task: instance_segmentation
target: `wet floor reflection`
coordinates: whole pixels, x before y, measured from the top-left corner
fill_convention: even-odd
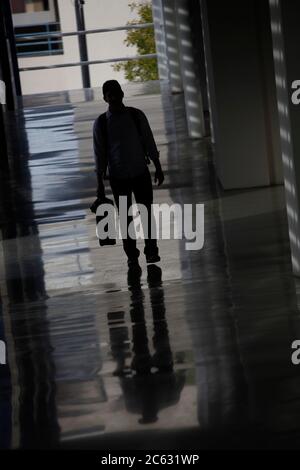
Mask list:
[[[40,303],[37,307],[30,311],[21,309],[19,319],[14,321],[13,332],[17,352],[16,362],[19,372],[18,384],[19,388],[18,402],[19,414],[19,447],[23,449],[36,448],[56,448],[59,443],[60,428],[58,422],[56,402],[56,386],[55,367],[52,354],[53,350],[50,341],[48,327],[48,321],[46,320],[47,308]]]
[[[21,112],[10,121],[17,134],[17,138],[10,142],[10,150],[15,157],[11,163],[9,177],[1,182],[1,201],[0,205],[1,223],[1,247],[0,254],[1,276],[1,312],[0,321],[4,326],[4,335],[7,345],[7,368],[0,368],[0,407],[2,416],[1,425],[5,429],[0,431],[1,438],[0,447],[9,448],[50,448],[57,447],[59,442],[59,426],[57,417],[55,367],[52,354],[53,350],[50,340],[46,301],[48,297],[45,289],[43,265],[39,232],[32,202],[31,180],[28,165],[29,152],[27,138],[24,128],[24,116]],[[8,390],[11,394],[8,401]]]
[[[11,399],[12,395],[11,375],[10,370],[8,363],[4,364],[1,363],[0,370],[0,449],[8,449],[11,447],[12,431],[11,425],[12,407]],[[1,311],[0,318],[0,337],[2,341],[6,340],[4,332],[4,327],[3,322],[2,313]]]
[[[155,202],[205,203],[205,246],[201,252],[187,252],[182,241],[164,241],[160,242],[162,266],[146,266],[141,256],[142,271],[128,271],[121,244],[114,247],[99,247],[95,234],[95,221],[88,209],[94,194],[94,177],[91,144],[92,120],[100,112],[98,102],[86,101],[83,93],[64,95],[56,113],[54,96],[34,97],[33,103],[42,109],[30,107],[13,118],[10,127],[16,137],[11,140],[10,178],[1,177],[0,222],[0,293],[1,297],[0,334],[7,342],[8,366],[0,369],[0,448],[119,448],[133,448],[138,441],[140,448],[177,448],[227,446],[240,447],[257,443],[256,436],[271,447],[287,441],[292,431],[299,434],[299,371],[290,364],[290,344],[299,334],[299,313],[290,263],[289,245],[282,187],[226,194],[220,190],[213,171],[207,142],[187,140],[182,96],[171,97],[165,88],[161,97],[156,86],[131,88],[128,103],[145,109],[152,121],[166,175],[165,185],[155,191]],[[51,139],[56,141],[51,150]]]
[[[155,265],[148,265],[147,270],[147,282],[149,291],[153,322],[151,326],[146,324],[144,305],[144,294],[141,283],[141,277],[142,271],[138,266],[128,270],[128,286],[130,293],[130,321],[132,326],[131,339],[128,327],[124,325],[126,312],[116,312],[108,313],[108,320],[110,328],[110,340],[112,355],[116,363],[114,374],[119,377],[121,387],[127,411],[140,416],[138,422],[142,424],[151,424],[159,420],[159,414],[160,410],[176,404],[179,400],[185,381],[185,371],[174,371],[173,355],[171,350],[164,298],[161,268]],[[154,351],[151,355],[150,346],[151,338]]]

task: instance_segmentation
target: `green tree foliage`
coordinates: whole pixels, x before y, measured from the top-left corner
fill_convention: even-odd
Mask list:
[[[113,67],[115,71],[125,71],[125,78],[130,81],[141,81],[158,80],[158,73],[157,60],[155,59],[144,59],[127,61],[116,64]],[[136,46],[139,55],[146,54],[151,54],[156,52],[155,43],[154,30],[152,27],[139,30],[131,30],[127,31],[127,35],[124,41],[127,47]],[[129,4],[132,11],[136,11],[138,15],[138,19],[128,22],[127,25],[134,24],[152,23],[153,21],[151,2],[138,3],[134,2]]]

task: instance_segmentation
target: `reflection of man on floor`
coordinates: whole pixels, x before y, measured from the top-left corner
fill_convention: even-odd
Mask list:
[[[168,329],[165,315],[164,296],[161,279],[161,268],[151,264],[148,268],[148,282],[153,318],[154,335],[153,342],[155,353],[151,356],[149,348],[144,309],[144,296],[140,279],[141,270],[129,270],[128,277],[128,283],[131,294],[131,307],[130,312],[132,327],[133,358],[130,367],[126,367],[126,360],[131,356],[128,329],[124,324],[125,312],[108,313],[109,324],[115,327],[110,328],[110,338],[112,354],[117,363],[115,374],[119,376],[126,407],[129,412],[143,415],[138,422],[142,424],[149,424],[157,421],[159,410],[175,405],[179,400],[185,381],[184,373],[174,373],[172,350],[171,350]]]
[[[148,230],[143,229],[149,236],[145,235],[145,252],[147,263],[155,263],[160,261],[156,239],[151,239],[151,224],[154,223],[152,215],[153,192],[151,178],[147,165],[150,158],[156,167],[155,180],[160,186],[163,182],[164,177],[159,158],[159,153],[149,124],[145,115],[141,110],[130,107],[126,107],[123,103],[124,94],[117,80],[109,80],[103,84],[103,96],[109,107],[106,113],[99,116],[94,123],[93,139],[98,181],[98,191],[97,195],[98,201],[104,200],[105,194],[103,179],[108,168],[110,183],[116,204],[119,209],[119,196],[127,196],[127,210],[132,204],[132,195],[133,193],[137,204],[142,204],[148,209]],[[136,240],[130,238],[127,227],[127,240],[122,232],[124,250],[128,258],[128,266],[138,264],[139,251],[136,246]],[[132,217],[128,217],[128,227],[132,221]]]

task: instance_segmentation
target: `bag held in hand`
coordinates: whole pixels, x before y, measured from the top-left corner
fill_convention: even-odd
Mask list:
[[[108,230],[108,221],[107,223],[103,228],[105,233],[107,233],[107,237],[106,238],[101,236],[99,239],[99,245],[102,246],[111,246],[116,244],[116,230],[115,217],[109,219],[109,223],[112,224],[113,222],[113,232],[115,235],[113,238],[109,237]],[[104,219],[108,216],[108,211],[105,211],[102,216],[98,216],[97,214],[97,210],[100,205],[104,204],[108,204],[114,207],[114,202],[110,199],[105,197],[103,200],[96,199],[90,208],[91,211],[96,214],[96,224],[97,226],[99,222]]]

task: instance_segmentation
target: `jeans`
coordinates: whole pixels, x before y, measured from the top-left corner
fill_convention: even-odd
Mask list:
[[[137,205],[142,204],[146,207],[148,215],[148,237],[146,233],[146,227],[143,227],[145,238],[145,247],[144,252],[146,256],[158,255],[157,239],[151,239],[151,229],[155,230],[155,221],[153,217],[152,205],[153,201],[153,191],[151,177],[149,170],[147,169],[143,174],[133,178],[127,179],[117,179],[110,176],[110,183],[116,205],[117,205],[119,211],[119,196],[127,196],[127,215],[129,207],[132,205],[132,193],[134,195]],[[128,233],[128,227],[133,221],[133,216],[127,216],[127,238],[125,238],[125,234],[122,232],[124,250],[128,258],[133,259],[138,257],[140,253],[136,246],[136,240],[131,238]]]

